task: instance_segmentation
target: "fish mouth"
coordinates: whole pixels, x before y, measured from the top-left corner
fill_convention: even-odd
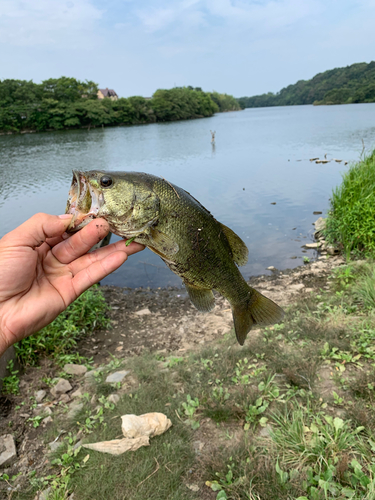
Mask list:
[[[104,202],[104,198],[101,192],[91,185],[84,173],[85,172],[73,171],[73,177],[71,187],[69,191],[68,199],[65,213],[74,215],[70,223],[67,230],[68,233],[73,233],[81,229],[85,226],[92,220],[97,217],[100,209]]]

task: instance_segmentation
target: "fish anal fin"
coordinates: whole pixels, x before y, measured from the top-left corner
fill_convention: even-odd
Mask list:
[[[212,290],[199,288],[190,284],[185,283],[185,286],[188,293],[190,299],[194,306],[201,312],[207,312],[211,311],[214,307],[215,303],[215,298]]]
[[[156,253],[160,255],[167,256],[171,256],[176,254],[179,249],[179,245],[175,242],[167,235],[156,228],[150,228],[148,236],[149,236],[149,246],[153,247]]]
[[[255,290],[249,287],[251,291],[248,299],[241,303],[232,305],[232,310],[236,336],[240,345],[243,345],[247,335],[254,325],[264,326],[276,323],[282,320],[284,313],[283,309],[271,300]]]
[[[239,236],[235,232],[225,225],[220,223],[222,229],[227,239],[232,251],[234,261],[237,265],[241,266],[246,264],[248,260],[248,248]]]

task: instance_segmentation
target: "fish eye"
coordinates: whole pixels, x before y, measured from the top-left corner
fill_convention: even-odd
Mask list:
[[[107,175],[105,175],[100,178],[100,183],[102,187],[110,187],[113,183],[113,181],[111,177]]]

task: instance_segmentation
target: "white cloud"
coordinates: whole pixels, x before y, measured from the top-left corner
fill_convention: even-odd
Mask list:
[[[28,0],[24,1],[0,0],[0,42],[9,45],[34,47],[41,46],[48,48],[76,47],[78,51],[87,48],[87,41],[95,41],[91,35],[94,31],[95,24],[101,19],[104,11],[99,10],[87,0]]]

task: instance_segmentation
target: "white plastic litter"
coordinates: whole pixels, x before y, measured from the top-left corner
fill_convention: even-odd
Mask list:
[[[162,434],[170,428],[172,424],[170,420],[163,413],[149,413],[138,416],[130,414],[122,416],[122,431],[125,438],[89,444],[84,444],[83,447],[101,452],[108,453],[114,455],[119,455],[127,451],[134,451],[143,446],[148,446],[150,437],[156,436]]]

